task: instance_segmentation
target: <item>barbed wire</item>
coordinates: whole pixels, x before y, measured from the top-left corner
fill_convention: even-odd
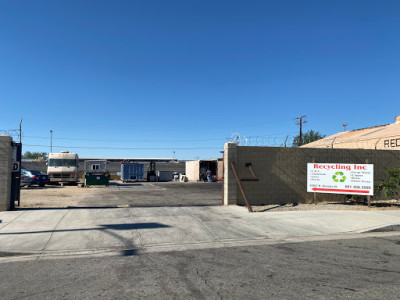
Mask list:
[[[0,135],[7,135],[12,137],[14,139],[12,140],[20,141],[20,133],[19,129],[10,129],[6,130],[0,130]]]
[[[400,148],[400,134],[395,135],[390,135],[379,137],[364,139],[362,140],[358,138],[347,138],[347,139],[338,137],[326,138],[312,142],[314,144],[304,144],[303,147],[319,148],[342,148],[365,149],[379,149]],[[244,136],[236,133],[227,138],[227,142],[233,142],[243,146],[253,146],[276,147],[292,147],[294,139],[299,136],[289,135],[276,137],[258,136]]]
[[[244,136],[237,133],[233,133],[230,137],[227,138],[227,142],[232,142],[242,146],[253,146],[276,147],[291,147],[293,143],[295,136],[289,135],[272,137],[268,136]]]

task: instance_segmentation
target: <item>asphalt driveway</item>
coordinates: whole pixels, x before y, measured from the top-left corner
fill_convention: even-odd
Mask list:
[[[222,193],[222,184],[218,183],[190,182],[185,183],[175,182],[157,182],[153,183],[147,182],[126,183],[124,184],[118,181],[112,181],[109,187],[99,186],[97,187],[81,188],[74,186],[53,186],[25,188],[21,190],[21,208],[41,208],[92,207],[97,208],[101,207],[105,208],[128,207],[157,207],[164,206],[168,207],[185,206],[217,206],[221,205]]]

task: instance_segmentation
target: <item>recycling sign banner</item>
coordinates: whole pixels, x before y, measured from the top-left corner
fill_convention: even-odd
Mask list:
[[[373,195],[373,190],[374,182],[373,175],[374,173],[373,168],[373,164],[347,164],[325,163],[307,163],[307,192],[329,193],[338,194],[361,195]]]

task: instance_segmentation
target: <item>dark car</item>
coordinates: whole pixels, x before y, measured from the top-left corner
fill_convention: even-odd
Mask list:
[[[24,176],[29,177],[29,182],[28,186],[33,185],[38,185],[42,187],[46,185],[44,184],[49,184],[50,182],[49,176],[37,170],[33,170],[21,169],[21,176],[22,178]]]
[[[20,185],[20,187],[29,186],[29,185],[31,181],[30,177],[26,174],[28,173],[26,172],[23,173],[21,169]]]

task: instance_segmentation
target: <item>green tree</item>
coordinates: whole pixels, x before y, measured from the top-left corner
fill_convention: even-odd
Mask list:
[[[293,147],[298,147],[302,145],[307,144],[320,139],[324,138],[326,136],[316,131],[311,130],[303,134],[302,141],[302,143],[300,143],[300,135],[297,135],[297,136],[293,138]]]
[[[46,159],[47,157],[47,153],[45,152],[33,152],[27,151],[23,154],[22,158],[25,159]]]

